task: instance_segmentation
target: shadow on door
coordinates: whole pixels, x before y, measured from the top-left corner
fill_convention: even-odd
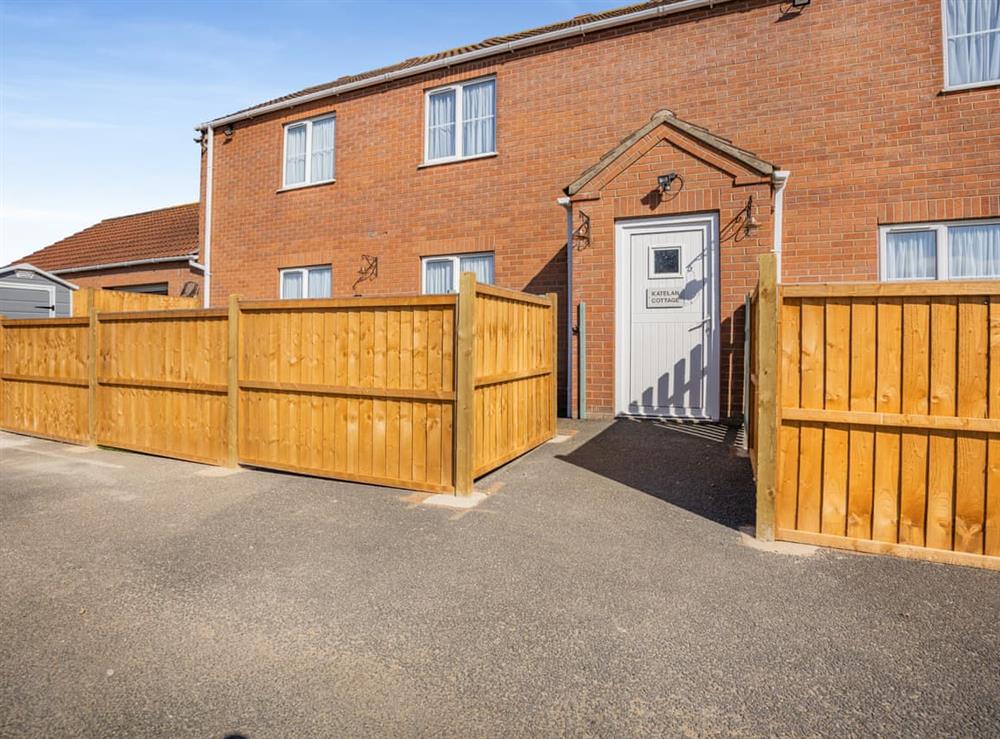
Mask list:
[[[557,458],[637,490],[733,529],[755,524],[755,492],[749,461],[736,454],[737,429],[728,430],[716,424],[694,424],[646,419],[618,419],[612,425],[572,452]]]

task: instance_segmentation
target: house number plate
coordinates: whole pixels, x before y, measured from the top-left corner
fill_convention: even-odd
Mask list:
[[[680,289],[646,288],[646,308],[674,308],[683,306],[683,302]]]

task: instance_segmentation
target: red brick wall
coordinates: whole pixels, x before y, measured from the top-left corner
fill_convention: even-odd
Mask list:
[[[172,263],[154,264],[136,267],[90,271],[75,273],[60,273],[60,277],[81,287],[109,288],[167,282],[168,286],[168,295],[178,296],[186,282],[193,281],[199,285],[199,290],[202,283],[202,273],[191,269],[186,262],[170,262]]]
[[[748,0],[560,42],[321,101],[236,124],[234,136],[215,135],[212,301],[220,305],[231,291],[255,297],[276,297],[280,267],[333,262],[335,295],[349,295],[363,253],[379,256],[379,280],[360,286],[363,295],[418,292],[420,255],[496,249],[498,284],[539,292],[563,287],[565,215],[555,202],[563,187],[660,108],[667,108],[792,172],[785,198],[785,280],[874,279],[877,272],[877,226],[880,221],[1000,215],[1000,94],[998,87],[943,94],[940,4],[935,0],[818,0],[796,17],[781,19],[788,2]],[[488,73],[497,75],[498,157],[422,168],[424,89]],[[336,110],[336,183],[281,193],[282,123]],[[610,413],[609,378],[612,340],[604,315],[591,329],[592,413]],[[747,261],[727,264],[724,244],[722,280],[726,300],[721,321],[733,331],[732,363],[738,361],[738,297],[754,277]],[[589,258],[606,270],[608,242],[603,235]],[[602,298],[596,285],[585,288],[588,301],[612,301],[610,280]],[[594,230],[611,229],[606,217]]]

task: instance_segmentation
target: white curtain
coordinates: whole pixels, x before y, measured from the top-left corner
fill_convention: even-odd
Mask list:
[[[884,277],[890,280],[924,279],[937,277],[936,231],[913,231],[911,232],[898,232],[886,234]]]
[[[956,278],[1000,277],[1000,224],[971,226],[957,226],[949,228],[949,268],[950,276]]]
[[[495,152],[495,80],[466,85],[463,90],[463,156],[471,156]]]
[[[430,95],[428,101],[429,108],[428,115],[428,160],[450,157],[455,155],[455,136],[456,132],[455,113],[455,93],[453,89]]]
[[[285,186],[305,183],[306,157],[306,125],[298,125],[286,129],[285,176]]]
[[[331,297],[332,291],[332,273],[331,268],[314,268],[309,270],[308,275],[308,298],[327,298]]]
[[[1000,0],[946,0],[946,11],[948,34],[948,85],[959,85],[1000,80]]]
[[[291,271],[282,273],[282,299],[297,299],[303,297],[303,274],[299,271]]]
[[[425,294],[444,294],[452,292],[454,287],[453,263],[451,259],[442,259],[440,260],[428,260],[424,262],[425,274]]]
[[[494,254],[485,254],[483,255],[462,256],[460,259],[460,272],[474,272],[476,275],[477,282],[488,284],[494,284]]]
[[[332,180],[334,176],[334,143],[335,121],[332,117],[324,120],[313,122],[312,128],[311,182],[322,182]]]

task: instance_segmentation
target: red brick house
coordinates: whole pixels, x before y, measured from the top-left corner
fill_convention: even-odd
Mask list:
[[[26,262],[81,287],[92,287],[178,296],[187,288],[187,294],[196,294],[201,288],[203,269],[198,261],[199,243],[199,204],[193,203],[107,219],[22,258],[17,262]]]
[[[461,270],[475,270],[483,280],[531,292],[561,291],[563,318],[573,319],[581,302],[587,303],[587,406],[591,415],[636,414],[733,419],[742,413],[743,298],[755,285],[758,254],[777,251],[784,282],[1000,277],[1000,0],[665,0],[626,7],[419,58],[297,92],[202,124],[202,263],[206,265],[206,301],[219,306],[234,292],[250,297],[401,294],[452,289]],[[578,372],[579,361],[568,323],[563,325],[561,382]]]

